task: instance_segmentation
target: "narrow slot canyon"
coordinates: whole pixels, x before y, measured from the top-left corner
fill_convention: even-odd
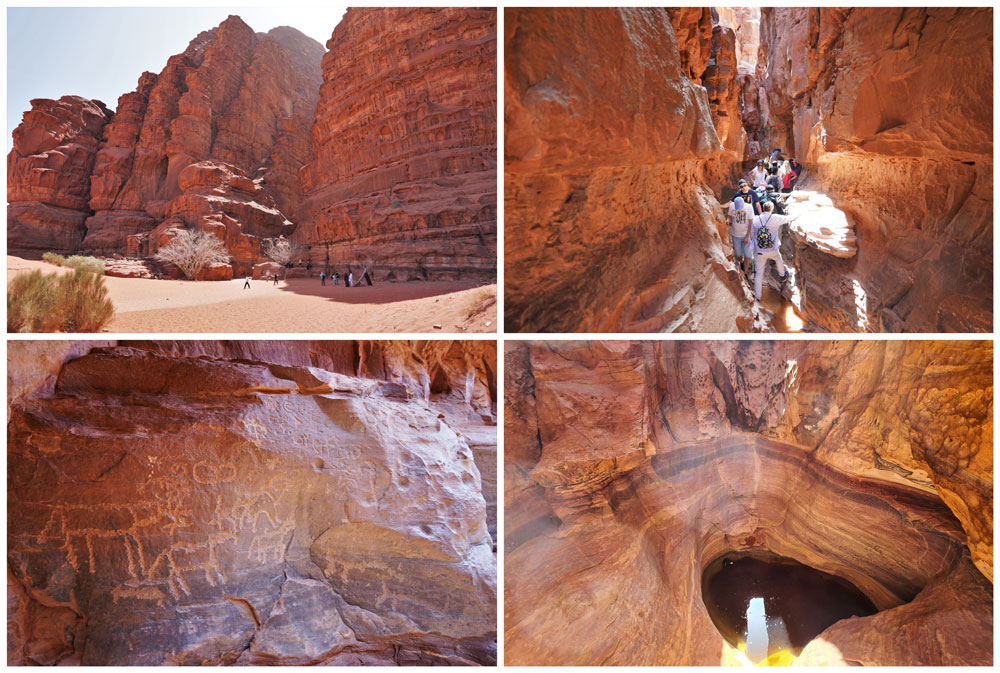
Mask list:
[[[504,646],[508,665],[991,665],[993,660],[992,509],[992,346],[990,342],[767,342],[508,342],[505,347],[504,487]]]
[[[623,8],[551,9],[505,9],[505,321],[508,332],[989,332],[992,328],[992,88],[992,8]],[[782,228],[779,248],[788,276],[768,264],[759,301],[754,299],[753,274],[740,274],[725,207],[737,192],[737,181],[779,147],[781,159],[799,161],[798,182],[782,196],[790,222]]]

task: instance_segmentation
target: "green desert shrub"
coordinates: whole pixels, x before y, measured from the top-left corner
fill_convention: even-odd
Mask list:
[[[43,260],[50,263],[60,266],[66,266],[66,258],[62,255],[55,253],[51,252],[47,252],[42,255]]]
[[[97,332],[113,318],[114,309],[101,275],[84,268],[76,268],[73,273],[59,273],[44,275],[39,271],[18,275],[9,282],[7,298],[7,332]]]
[[[65,260],[65,266],[76,269],[83,268],[97,274],[103,274],[105,265],[104,260],[93,257],[74,255]]]

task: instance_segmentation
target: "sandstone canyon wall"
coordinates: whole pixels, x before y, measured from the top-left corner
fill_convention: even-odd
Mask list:
[[[863,292],[869,331],[979,332],[992,330],[993,86],[992,8],[764,8],[761,21],[761,57],[766,63],[765,91],[769,110],[768,143],[794,150],[811,174],[810,187],[826,192],[856,223],[858,255],[841,260],[806,246],[799,247],[803,302],[810,318],[826,331],[857,330],[857,287]]]
[[[303,169],[304,221],[297,237],[310,246],[313,263],[338,265],[369,258],[381,278],[452,278],[462,275],[488,275],[496,269],[496,10],[487,8],[351,8],[334,31],[323,59],[323,82],[312,135],[313,160]]]
[[[508,343],[505,352],[505,648],[507,664],[718,665],[727,651],[701,600],[701,573],[712,560],[729,551],[768,550],[849,580],[870,598],[880,612],[835,623],[803,649],[797,663],[896,665],[992,664],[992,344],[988,342],[664,342]]]
[[[495,504],[496,434],[496,350],[493,342],[177,342],[54,343],[13,342],[9,345],[8,508],[8,664],[488,664],[496,661]]]
[[[754,316],[720,236],[724,231],[713,188],[742,156],[743,130],[735,120],[738,88],[732,29],[714,29],[709,9],[507,9],[505,17],[505,321],[509,331],[749,331]]]

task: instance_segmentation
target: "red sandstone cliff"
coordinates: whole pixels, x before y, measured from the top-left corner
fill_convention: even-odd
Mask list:
[[[23,122],[13,132],[13,148],[7,158],[7,227],[8,249],[71,252],[78,250],[84,234],[84,223],[88,215],[91,189],[90,178],[100,143],[101,134],[112,114],[101,101],[93,101],[76,96],[65,96],[58,100],[38,99],[31,101],[32,109],[24,114]]]
[[[700,10],[674,14],[686,40],[680,44],[666,9],[521,9],[507,8],[505,18],[505,321],[510,331],[732,331],[750,329],[752,319],[748,302],[723,245],[718,203],[708,184],[731,167],[723,150],[738,147],[739,129],[727,130],[727,147],[722,145],[712,117],[708,92],[689,78],[702,76],[711,47],[694,42],[711,38],[710,14]],[[727,56],[709,76],[716,86],[717,113],[731,103],[720,85]]]
[[[160,74],[143,73],[135,91],[122,96],[107,125],[90,123],[75,142],[87,150],[51,166],[51,176],[25,170],[23,155],[45,149],[35,140],[21,142],[8,159],[9,200],[21,226],[13,231],[8,243],[13,251],[52,249],[149,256],[168,239],[172,227],[200,228],[215,233],[227,243],[236,273],[246,273],[262,256],[262,239],[291,233],[301,197],[297,172],[308,157],[308,139],[318,95],[322,46],[292,28],[277,28],[266,34],[257,34],[238,17],[231,16],[216,28],[199,34],[183,53],[171,57]],[[86,218],[85,231],[77,215],[63,245],[54,246],[37,222],[50,212],[34,202],[67,207],[36,195],[48,185],[77,198],[71,206]],[[46,134],[46,123],[68,99],[40,106],[38,114],[28,113],[14,136],[34,139]],[[209,166],[217,173],[237,177],[208,181],[184,176],[185,169],[196,163]],[[102,138],[98,149],[93,137]]]
[[[868,665],[992,665],[992,471],[992,342],[696,342],[664,342],[507,343],[504,370],[505,660],[510,665],[719,665],[724,645],[702,602],[701,573],[712,560],[729,551],[768,550],[844,578],[863,591],[881,612],[835,623],[802,651],[799,663],[858,663]]]
[[[323,61],[323,80],[311,139],[314,158],[302,171],[303,217],[296,238],[310,246],[313,263],[339,265],[369,258],[375,263],[375,276],[407,279],[415,277],[448,278],[462,274],[491,274],[496,264],[496,16],[495,9],[446,8],[350,9],[332,34]]]
[[[8,664],[30,664],[487,664],[496,662],[495,477],[496,461],[496,350],[493,342],[266,342],[122,342],[103,344],[21,342],[9,348],[8,507]]]
[[[866,317],[872,331],[972,332],[992,330],[993,275],[992,10],[988,8],[765,8],[762,12],[762,56],[766,57],[769,139],[778,146],[793,148],[810,172],[813,186],[827,193],[856,222],[858,256],[839,260],[810,248],[802,248],[800,263],[804,306],[811,320],[830,331],[858,329],[857,287],[866,299]]]

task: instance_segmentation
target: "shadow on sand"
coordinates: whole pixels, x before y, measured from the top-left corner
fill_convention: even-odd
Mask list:
[[[336,302],[351,304],[388,304],[450,294],[484,285],[489,285],[492,281],[484,280],[377,282],[373,286],[364,285],[347,288],[341,281],[334,287],[329,281],[324,287],[317,278],[295,278],[281,282],[279,289],[297,294],[324,297]]]

